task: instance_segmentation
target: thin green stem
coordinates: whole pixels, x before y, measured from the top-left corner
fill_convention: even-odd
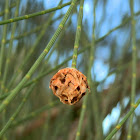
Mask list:
[[[71,20],[69,18],[69,20],[61,33],[58,39],[53,48],[44,62],[45,65],[43,65],[38,77],[34,79],[33,80],[28,82],[24,87],[28,86],[32,83],[31,82],[35,83],[39,81],[40,78],[39,77],[44,73],[46,73],[46,66],[51,56],[54,51],[59,45],[60,41],[61,41],[66,29],[68,28],[66,27],[68,27]],[[51,71],[50,70],[50,72],[51,72]],[[38,78],[39,78],[39,79],[38,80]],[[28,83],[29,83],[29,84],[28,85]]]
[[[76,34],[74,46],[73,56],[72,63],[72,68],[76,68],[77,61],[77,57],[79,45],[81,33],[82,26],[83,12],[83,8],[84,0],[81,0],[80,3],[80,7],[79,11],[78,20]]]
[[[14,82],[18,77],[19,76],[21,75],[23,71],[23,67],[27,64],[29,60],[32,56],[33,55],[36,48],[42,38],[46,32],[47,29],[50,24],[51,21],[54,14],[53,12],[49,17],[44,27],[41,31],[38,37],[34,43],[28,54],[27,54],[25,58],[19,67],[17,71],[13,76],[10,82],[9,83],[7,88],[10,89],[8,88],[12,87],[12,85]]]
[[[24,87],[30,86],[30,85],[35,83],[36,82],[37,82],[42,78],[47,75],[59,69],[60,68],[70,60],[72,59],[72,56],[69,57],[60,64],[49,70],[45,72],[43,72],[37,77],[32,80],[31,80],[24,85]],[[10,96],[10,92],[6,93],[5,94],[0,96],[0,100],[2,100],[8,96],[9,94]],[[78,54],[82,53],[89,48],[91,47],[86,47],[82,49],[78,52]]]
[[[31,31],[25,32],[14,37],[13,38],[14,40],[18,40],[24,37],[26,37],[33,34],[34,33],[38,32],[39,31],[44,28],[46,27],[44,26],[48,23],[43,23],[43,25],[40,25],[36,27],[35,28],[30,30]],[[62,15],[54,19],[52,19],[51,24],[53,23],[62,17]],[[9,43],[10,41],[11,40],[6,40],[6,43]],[[48,21],[48,20],[47,19],[47,21]]]
[[[86,95],[83,102],[81,110],[79,122],[76,135],[76,140],[80,140],[81,131],[84,118],[86,110],[88,98],[88,95]],[[88,83],[90,86],[91,78],[91,70],[92,66],[93,62],[92,64],[93,60],[93,51],[91,52],[91,48],[93,49],[94,48],[90,46],[90,50],[91,54],[90,55],[89,67],[88,72]],[[76,64],[76,63],[75,59],[73,62],[75,62],[72,64]],[[82,1],[80,2],[82,3]],[[80,5],[82,6],[84,5]],[[95,38],[94,39],[95,41]]]
[[[69,57],[60,64],[49,70],[45,72],[43,72],[37,77],[32,80],[31,80],[25,84],[23,88],[30,86],[30,85],[36,83],[34,82],[38,82],[42,78],[45,76],[46,76],[51,73],[54,72],[59,69],[65,64],[72,59],[72,56]],[[109,76],[112,74],[114,74],[116,72],[120,72],[125,69],[129,66],[130,66],[130,63],[132,62],[128,62],[128,63],[122,65],[121,68],[116,69],[110,72],[105,78],[106,79],[104,79],[100,82],[103,83],[107,78]],[[79,51],[78,50],[78,54],[80,54],[84,52],[84,51],[89,49],[91,46],[87,46],[89,47],[86,47],[82,49]],[[0,96],[0,100],[2,100],[6,98],[10,93],[9,91],[8,93],[4,93],[6,94]]]
[[[103,40],[114,31],[116,31],[116,30],[121,28],[123,26],[128,22],[131,20],[132,16],[129,17],[124,20],[123,20],[121,24],[112,29],[107,33],[105,35],[98,39],[97,40],[96,42],[99,42]],[[136,16],[140,15],[140,11],[134,14]]]
[[[131,20],[131,29],[132,45],[132,77],[131,92],[131,107],[132,109],[135,102],[136,86],[136,64],[137,60],[136,45],[136,39],[135,26],[134,11],[134,1],[132,0],[130,0],[130,4],[131,16],[132,17]],[[133,118],[133,114],[132,114],[129,121],[129,126],[128,131],[127,140],[131,140],[132,138],[132,134]]]
[[[130,116],[130,115],[134,113],[135,109],[139,106],[140,102],[140,98],[136,103],[137,104],[133,104],[133,106],[130,110],[125,116],[122,120],[111,132],[105,139],[106,140],[111,140],[111,139],[115,134],[122,126]]]
[[[82,108],[81,108],[80,119],[79,119],[78,129],[77,128],[76,139],[75,140],[80,140],[80,135],[81,135],[81,128],[82,128],[83,120],[84,120],[85,112],[86,112],[86,107],[87,107],[86,105],[87,105],[88,95],[87,95],[84,97],[84,100],[82,105]],[[87,93],[88,94],[88,93]]]
[[[22,20],[27,19],[41,15],[43,15],[57,10],[62,9],[62,8],[71,4],[71,2],[69,2],[64,4],[63,4],[54,8],[53,8],[46,10],[38,12],[32,14],[26,15],[20,17],[16,17],[12,19],[4,20],[0,22],[0,25],[6,24],[18,21]]]
[[[6,40],[7,30],[7,25],[4,25],[3,30],[2,40],[1,44],[0,57],[0,79],[1,81],[2,69],[4,55],[5,44]],[[8,7],[9,5],[9,0],[6,0],[5,3],[5,12],[4,19],[5,21],[8,17],[9,11]]]
[[[45,123],[43,127],[42,137],[41,140],[46,140],[47,139],[47,135],[50,133],[48,133],[49,129],[49,123],[51,120],[51,110],[48,110],[48,115],[45,121]]]
[[[49,70],[40,74],[39,76],[30,81],[23,86],[26,87],[34,83],[34,82],[36,82],[45,76],[55,71],[62,67],[65,64],[72,59],[72,56],[69,57],[65,60],[62,63]],[[85,50],[89,49],[89,47],[86,47],[82,49],[78,52],[78,54],[83,53]],[[2,97],[1,95],[0,97]],[[0,99],[1,99],[1,98]]]
[[[41,31],[38,37],[32,47],[29,52],[26,56],[23,62],[19,67],[17,71],[13,76],[11,80],[8,85],[7,89],[8,91],[10,87],[11,89],[13,82],[14,84],[14,82],[18,77],[19,76],[21,75],[23,71],[23,67],[27,64],[29,60],[32,56],[34,52],[40,41],[46,32],[47,29],[50,24],[51,24],[53,16],[54,16],[55,12],[53,13],[51,13],[47,21]],[[58,5],[59,5],[62,3],[60,2]]]
[[[3,63],[4,65],[4,56],[5,50],[4,52],[5,48],[5,44],[7,35],[7,25],[5,25],[3,29],[2,41],[1,45],[0,56],[0,83],[2,86],[2,69],[4,67]],[[9,11],[8,7],[9,9],[9,0],[6,0],[5,3],[5,11],[4,20],[8,19]],[[4,127],[6,119],[5,114],[6,114],[6,110],[3,110],[2,115],[3,116],[2,119],[2,124]],[[3,139],[7,140],[6,136],[3,136]],[[0,88],[1,91],[2,87],[1,85]]]
[[[8,85],[7,89],[8,91],[10,87],[11,89],[13,82],[14,84],[14,82],[18,77],[19,75],[20,77],[20,73],[21,75],[23,71],[23,67],[27,64],[29,60],[32,56],[35,50],[42,38],[46,32],[47,28],[48,28],[52,21],[53,15],[54,17],[55,12],[53,13],[51,13],[45,25],[44,26],[44,27],[41,31],[38,37],[32,47],[29,52],[26,56],[23,62],[19,67],[17,71],[13,76],[11,80]],[[58,5],[62,4],[61,3],[61,0],[60,3]]]
[[[13,112],[13,114],[8,121],[4,126],[0,132],[0,139],[7,130],[15,119],[16,117],[19,113],[26,102],[32,91],[35,86],[35,84],[33,84],[29,89],[25,96],[22,100],[20,104],[16,110],[14,114]]]
[[[57,105],[58,106],[60,102],[56,101],[54,102],[52,102],[46,105],[45,105],[42,107],[38,109],[37,110],[30,113],[26,116],[19,120],[13,122],[11,126],[12,127],[14,127],[26,121],[28,121],[36,117],[46,110],[53,109],[51,108]]]
[[[17,115],[18,115],[21,110],[23,106],[26,102],[33,89],[36,85],[38,83],[34,83],[29,89],[29,90],[26,94],[21,103],[15,112],[10,118],[9,120],[0,132],[0,137],[3,136],[3,135],[10,126],[15,119]],[[33,113],[35,116],[44,110],[44,106],[42,111],[42,108],[35,113],[36,112]],[[54,104],[50,103],[51,107],[53,105],[55,105],[55,102]]]
[[[17,22],[13,23],[11,34],[11,39],[9,43],[8,54],[6,60],[5,68],[4,73],[3,80],[1,84],[2,87],[5,87],[5,84],[8,72],[9,67],[10,59],[11,54],[13,45],[13,38],[16,30]],[[17,7],[16,5],[15,16],[16,17],[17,15],[18,17],[19,9],[20,0],[17,0],[16,3]]]
[[[51,110],[48,110],[47,112],[48,114],[46,118],[45,117],[45,122],[43,126],[42,135],[42,136],[41,140],[46,140],[48,135],[49,135],[49,124],[51,120]],[[48,100],[49,103],[53,102],[53,100],[52,95]]]
[[[43,27],[47,24],[45,22],[45,24],[37,26],[37,27],[28,32],[23,33],[12,38],[15,40],[18,40],[24,37],[26,37],[41,30],[43,28],[45,28]],[[9,43],[10,41],[11,40],[6,40],[6,43]]]
[[[14,2],[14,4],[13,2],[9,8],[8,7],[9,10],[14,7],[16,6],[16,2]],[[2,11],[1,13],[0,11],[0,16],[3,16],[6,12],[7,11]]]
[[[95,82],[93,82],[92,81],[91,73],[93,64],[94,64],[95,54],[95,50],[96,46],[95,41],[95,36],[96,20],[96,10],[97,0],[94,0],[93,7],[94,7],[93,12],[93,24],[92,39],[90,51],[90,60],[89,64],[90,68],[89,66],[89,70],[88,74],[89,72],[90,87],[93,87],[91,88],[92,92],[92,97],[91,95],[92,99],[93,113],[94,119],[95,121],[93,122],[97,122],[95,124],[95,139],[103,140],[101,139],[103,139],[103,135],[102,124],[101,112],[99,112],[99,101],[97,97],[97,93],[96,89]],[[95,74],[94,76],[94,81],[95,81]]]
[[[104,38],[105,40],[105,36],[106,37],[112,33],[114,31],[120,28],[128,22],[131,18],[130,16],[129,18],[128,18],[122,22],[122,23],[111,30],[106,34],[100,38],[95,41],[95,43],[97,43],[103,40]],[[138,12],[134,14],[136,15],[134,16],[138,16],[140,13],[140,12]],[[110,74],[111,74],[111,73],[110,72]],[[11,83],[11,82],[10,81],[10,83]]]
[[[9,66],[11,51],[12,51],[13,41],[12,37],[14,36],[16,28],[17,23],[14,23],[12,27],[11,36],[11,40],[9,44],[8,52],[6,60],[6,63],[4,69],[4,73],[2,78],[3,78],[1,82],[1,86],[2,92],[4,92],[6,79],[7,77]],[[16,4],[15,17],[18,16],[19,8],[19,6],[20,0],[17,0]],[[3,120],[4,128],[5,126],[6,118],[5,120],[6,116],[6,110],[5,108],[3,116],[4,122]]]
[[[38,67],[41,62],[48,53],[51,48],[55,42],[62,30],[64,25],[65,25],[65,24],[73,9],[76,4],[77,0],[73,0],[68,10],[60,24],[53,36],[44,50],[36,61],[33,65],[28,72],[17,86],[12,90],[10,95],[1,103],[0,107],[0,111],[1,113],[3,109],[4,110],[6,107],[14,98],[23,87],[28,80],[30,79],[32,75]]]
[[[54,72],[59,69],[65,64],[72,59],[72,56],[69,57],[60,64],[51,69],[47,70],[49,71],[43,72],[37,77],[32,80],[31,80],[25,84],[23,88],[30,86],[30,85],[36,83],[34,82],[38,82],[42,78],[45,76],[46,76],[51,73]],[[131,62],[126,63],[124,66],[124,64],[119,68],[117,68],[109,73],[101,82],[102,84],[107,78],[107,77],[115,73],[116,72],[120,72],[125,69],[128,68],[128,65],[129,67]],[[90,49],[91,46],[86,46],[88,47],[82,48],[79,52],[78,50],[78,54],[80,54],[84,52],[89,49]],[[6,98],[10,93],[9,91],[8,93],[4,93],[6,94],[0,96],[0,100],[2,100]]]

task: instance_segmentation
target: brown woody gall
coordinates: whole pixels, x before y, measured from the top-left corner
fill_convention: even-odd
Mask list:
[[[88,90],[90,89],[88,85],[86,76],[79,71],[73,68],[66,68],[59,70],[52,78],[50,82],[50,86],[49,86],[52,90],[54,95],[55,95],[59,98],[62,103],[72,105],[76,103],[86,94],[86,92],[87,88]]]

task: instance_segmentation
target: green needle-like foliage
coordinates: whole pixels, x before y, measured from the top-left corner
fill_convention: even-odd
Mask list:
[[[28,121],[36,117],[46,110],[48,110],[52,108],[53,107],[54,107],[60,103],[57,101],[54,102],[52,102],[46,105],[45,105],[42,107],[38,109],[37,110],[30,113],[28,115],[21,119],[13,122],[12,127],[13,127],[22,123],[26,121]]]
[[[106,140],[111,140],[111,139],[115,134],[122,126],[130,116],[131,115],[134,113],[135,109],[139,106],[140,102],[140,98],[133,106],[130,110],[125,116],[122,120],[111,132],[105,139]]]
[[[81,0],[80,5],[79,13],[78,18],[78,22],[77,27],[75,40],[74,47],[73,55],[72,64],[72,68],[76,68],[77,60],[78,49],[80,40],[81,30],[82,25],[83,13],[83,6],[84,0]]]
[[[32,80],[31,80],[25,84],[23,88],[32,85],[30,84],[34,84],[34,83],[39,81],[39,80],[45,76],[46,76],[51,73],[59,69],[60,68],[70,60],[72,59],[72,56],[69,57],[60,64],[53,68],[48,70],[49,71],[43,72],[41,72],[41,74]],[[86,47],[80,50],[78,53],[79,54],[83,53],[84,51],[90,48],[90,46],[89,46],[87,47]],[[2,100],[10,94],[9,91],[8,93],[4,93],[6,94],[0,96],[0,100]]]
[[[89,64],[88,73],[88,82],[90,87],[92,87],[92,90],[95,91],[96,91],[93,86],[92,83],[91,72],[94,61],[95,45],[95,35],[96,19],[96,10],[95,12],[97,1],[95,0],[94,3],[94,11],[93,9],[94,13],[93,11],[94,18],[93,27],[92,36],[92,40],[90,50]],[[100,121],[101,123],[98,111],[99,110],[96,97],[95,92],[91,93],[95,95],[91,96],[93,97],[93,103],[91,105],[93,104],[94,111],[93,111],[95,115],[95,122],[98,122],[96,126],[97,128],[97,130],[96,135],[97,135],[96,139],[103,139],[102,128],[102,124],[101,126]],[[85,99],[84,97],[84,99],[80,115],[80,118],[77,131],[76,136],[76,140],[80,140],[80,137],[82,126],[84,119],[85,114],[87,106],[88,97],[87,95]]]
[[[1,86],[3,85],[2,82],[2,66],[4,62],[4,55],[5,45],[7,34],[7,25],[5,25],[3,29],[3,33],[1,46],[0,55],[0,85],[1,83],[0,89],[4,88]],[[9,12],[9,8],[8,10],[9,4],[9,0],[6,0],[5,7],[5,14],[4,18],[5,20],[8,18]],[[5,119],[5,115],[6,111],[4,110],[2,113],[3,117],[2,121],[3,125],[4,125],[6,117]],[[6,139],[6,136],[3,136],[3,139]]]
[[[82,125],[84,120],[84,116],[85,116],[86,108],[87,107],[88,96],[87,95],[84,97],[84,100],[82,104],[81,113],[80,113],[80,119],[79,119],[78,129],[77,129],[77,133],[76,133],[76,140],[80,140],[80,136],[81,136],[81,129],[82,129]],[[88,93],[87,93],[88,94]]]
[[[6,41],[7,29],[7,25],[4,25],[3,29],[3,33],[1,45],[0,52],[0,81],[1,79],[2,71],[2,67],[4,55],[4,49]],[[6,0],[5,7],[5,14],[4,19],[6,20],[8,18],[9,10],[8,8],[9,4],[9,0]]]
[[[32,91],[35,85],[34,83],[29,89],[25,96],[22,100],[16,111],[15,111],[8,121],[0,132],[0,139],[6,131],[10,126],[11,124],[15,119],[18,114],[21,110],[23,106],[26,102]]]
[[[37,39],[34,43],[31,49],[27,55],[26,56],[24,60],[19,67],[19,68],[15,74],[13,76],[11,80],[8,85],[8,89],[11,87],[14,82],[23,71],[22,71],[24,66],[26,65],[33,54],[40,41],[44,35],[47,29],[50,24],[51,21],[54,14],[55,13],[52,13],[46,23],[44,27],[41,31]]]
[[[9,6],[9,11],[12,7],[13,9],[16,5],[16,3],[12,3],[10,7]],[[6,12],[7,11],[2,11],[1,13],[0,11],[0,16],[3,16]]]
[[[24,33],[13,37],[13,40],[18,40],[24,37],[26,37],[33,34],[34,33],[38,32],[39,31],[44,28],[45,28],[46,24],[47,23],[44,24],[43,22],[43,25],[40,25],[30,31]],[[56,18],[53,20],[52,19],[52,23],[62,17],[61,15],[60,17]],[[7,43],[11,40],[7,40],[6,43]]]
[[[4,100],[0,106],[0,112],[10,103],[22,88],[24,85],[30,78],[41,62],[48,53],[51,48],[55,42],[57,38],[61,32],[65,23],[70,15],[72,11],[74,6],[75,6],[77,1],[75,0],[73,0],[68,10],[60,24],[55,33],[46,47],[39,57],[31,68],[22,80],[17,86],[16,88],[12,90],[10,95]]]
[[[42,25],[44,26],[40,25],[36,27],[36,28],[31,30],[31,31],[23,33],[23,34],[16,36],[12,39],[16,40],[17,38],[17,40],[21,38],[26,37],[29,35],[33,35],[32,34],[39,31],[43,28],[45,28],[43,27],[47,24]],[[6,43],[7,43],[11,40],[7,40]]]
[[[37,83],[38,82],[34,83],[29,89],[27,94],[26,92],[26,95],[23,99],[21,103],[15,112],[10,118],[9,120],[0,132],[0,137],[3,136],[3,135],[10,126],[12,122],[13,122],[15,118],[19,113],[21,110],[23,106],[26,102],[27,99],[31,93],[33,89]],[[54,14],[51,14],[50,19],[51,22],[51,19]],[[50,56],[51,56],[51,53],[48,57],[47,61],[48,61]],[[45,30],[43,30],[41,36],[44,32],[45,34]],[[42,67],[42,69],[43,71],[45,67]],[[35,114],[34,112],[33,114]]]
[[[135,26],[134,11],[134,1],[132,0],[130,0],[131,18],[132,16],[131,21],[131,30],[132,34],[131,32],[132,42],[132,78],[131,93],[131,107],[132,109],[135,102],[136,88],[136,64],[137,60],[136,45],[136,39]],[[132,136],[133,117],[134,115],[133,113],[130,117],[129,123],[129,127],[128,131],[127,140],[131,140],[132,138],[131,134]]]
[[[139,19],[140,12],[138,8],[139,2],[133,0],[112,2],[108,0],[103,1],[91,0],[87,1],[81,0],[71,0],[66,3],[62,0],[45,1],[31,0],[27,1],[21,0],[0,0],[0,40],[1,38],[0,52],[0,139],[5,140],[27,140],[31,139],[54,140],[58,139],[65,140],[94,140],[112,140],[139,140],[140,136],[139,129],[140,129],[139,108],[140,101],[139,97],[140,85],[140,69],[139,42]],[[88,83],[90,90],[77,104],[70,106],[61,103],[58,98],[54,96],[49,88],[50,80],[56,72],[62,68],[71,67],[81,71],[87,75]],[[129,4],[131,6],[125,6]],[[115,11],[113,10],[115,6]]]
[[[9,44],[8,55],[7,55],[5,67],[3,77],[1,83],[1,87],[3,93],[4,91],[4,89],[7,76],[9,67],[10,58],[13,44],[13,40],[12,37],[13,37],[15,33],[16,27],[17,24],[15,22],[12,27],[11,36],[11,40]],[[20,1],[18,0],[17,1],[16,5],[18,6],[16,6],[15,17],[18,16],[19,9],[19,5]],[[6,115],[6,111],[5,109],[3,116],[4,119]],[[4,124],[5,122],[5,118],[3,122]]]
[[[10,58],[13,46],[13,39],[16,29],[17,23],[13,23],[12,28],[11,35],[11,39],[9,43],[8,55],[7,56],[5,68],[4,72],[3,79],[1,86],[4,87],[5,87],[5,84],[8,72],[10,60]],[[17,0],[16,4],[17,6],[16,5],[15,17],[17,17],[19,12],[19,6],[20,0]]]
[[[77,26],[76,35],[73,54],[72,64],[72,68],[76,68],[77,61],[77,57],[79,44],[81,32],[82,24],[83,14],[83,10],[84,0],[81,0],[80,2],[80,6],[78,18],[78,22]],[[86,103],[88,98],[87,98],[88,96],[86,95],[83,102],[82,109],[80,116],[80,118],[78,128],[76,135],[76,140],[79,140],[80,138],[80,134],[82,126],[82,121],[83,123],[84,116],[86,109]]]
[[[24,71],[22,71],[24,66],[26,65],[33,54],[35,50],[40,42],[40,41],[46,32],[47,29],[50,24],[55,13],[56,12],[52,13],[51,13],[46,23],[43,27],[37,39],[33,45],[31,49],[25,58],[23,62],[24,63],[20,63],[22,64],[20,65],[18,70],[17,71],[13,76],[11,81],[9,82],[8,87],[9,89],[11,87],[14,82],[17,78],[17,76],[21,76],[19,75]]]
[[[95,126],[97,128],[96,131],[95,139],[103,139],[102,121],[102,114],[99,111],[100,109],[98,105],[99,105],[99,99],[97,98],[98,96],[97,97],[96,87],[94,81],[92,82],[92,78],[91,74],[93,63],[94,65],[95,53],[96,49],[95,45],[96,47],[95,41],[96,31],[95,33],[96,25],[96,12],[97,0],[94,0],[93,13],[93,17],[92,38],[90,52],[90,56],[89,67],[88,76],[90,81],[90,85],[92,92],[91,91],[92,96],[90,97],[94,98],[91,100],[93,100],[91,104],[93,107],[93,109],[94,119],[96,123]],[[94,73],[94,79],[95,81],[96,76]],[[99,115],[100,113],[101,115]]]
[[[59,69],[65,64],[73,58],[72,56],[74,55],[71,56],[66,59],[60,64],[51,69],[49,69],[49,70],[45,72],[41,72],[41,74],[35,78],[26,83],[23,88],[27,87],[35,83],[36,82],[37,82],[43,78],[44,77],[54,72]],[[131,62],[129,62],[127,63],[124,65],[123,65],[118,69],[111,71],[107,76],[107,77],[115,73],[116,72],[120,72],[125,69],[128,68],[128,65],[129,67]],[[89,49],[90,49],[91,46],[86,46],[88,47],[85,47],[78,51],[78,55],[84,52]],[[9,91],[8,93],[4,93],[6,94],[0,96],[0,100],[2,100],[10,94]],[[103,79],[102,82],[104,81]]]
[[[50,9],[46,10],[31,14],[19,17],[16,17],[12,19],[6,20],[0,22],[0,25],[6,24],[18,21],[31,18],[36,16],[43,15],[47,13],[49,13],[60,9],[66,6],[71,4],[71,2],[67,2],[69,3],[66,3],[57,7]]]

